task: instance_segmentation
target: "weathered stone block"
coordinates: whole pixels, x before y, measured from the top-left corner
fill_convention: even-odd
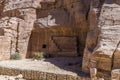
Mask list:
[[[58,74],[57,75],[57,80],[67,80],[67,76],[66,75]]]
[[[67,75],[67,80],[77,80],[77,76],[75,76]]]
[[[119,80],[120,78],[120,76],[119,69],[114,69],[116,70],[112,70],[111,75],[111,79],[114,80]]]

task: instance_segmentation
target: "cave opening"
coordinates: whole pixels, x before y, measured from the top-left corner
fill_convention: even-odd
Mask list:
[[[48,45],[44,44],[43,43],[42,48],[46,48],[47,46]]]

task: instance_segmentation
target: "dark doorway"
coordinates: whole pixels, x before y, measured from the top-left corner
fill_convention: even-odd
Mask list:
[[[42,48],[46,48],[47,46],[48,45],[44,44],[43,43]]]

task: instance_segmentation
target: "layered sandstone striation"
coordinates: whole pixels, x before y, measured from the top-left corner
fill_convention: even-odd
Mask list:
[[[11,55],[17,52],[21,54],[22,58],[24,58],[29,57],[27,58],[33,57],[35,53],[39,52],[43,52],[51,54],[53,56],[58,56],[56,57],[63,56],[67,56],[72,57],[79,56],[83,57],[82,68],[84,72],[88,72],[89,74],[91,68],[96,69],[97,69],[98,74],[104,76],[101,72],[109,73],[114,69],[119,69],[120,67],[119,63],[120,59],[120,15],[119,17],[120,11],[120,0],[1,0],[0,3],[0,58],[1,60],[5,59],[9,59]]]
[[[90,3],[92,4],[90,10],[90,16],[89,27],[90,31],[88,31],[88,35],[86,40],[86,47],[84,51],[83,66],[83,71],[88,72],[89,72],[89,69],[92,68],[94,69],[95,67],[97,70],[97,76],[102,77],[107,77],[109,76],[112,69],[118,69],[120,68],[119,63],[119,55],[120,37],[119,39],[120,33],[120,18],[119,13],[120,15],[120,9],[119,0],[100,0],[96,1],[94,0]],[[94,18],[91,18],[92,17]]]
[[[37,52],[45,52],[53,55],[54,56],[75,56],[82,55],[85,44],[86,37],[88,28],[88,26],[86,18],[86,11],[84,8],[85,6],[83,1],[81,0],[73,0],[69,1],[65,0],[58,0],[60,1],[54,0],[2,0],[0,4],[1,16],[0,22],[1,36],[1,55],[1,59],[9,59],[12,53],[13,54],[17,52],[21,54],[22,58],[31,57]],[[64,42],[60,42],[58,41],[63,41],[64,39]],[[69,43],[66,42],[71,42]],[[66,46],[71,46],[69,47]]]

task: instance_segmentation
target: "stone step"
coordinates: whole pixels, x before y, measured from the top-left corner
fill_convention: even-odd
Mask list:
[[[69,66],[69,67],[65,64],[67,64],[71,62],[71,63],[75,63],[80,61],[81,62],[79,58],[56,58],[52,59],[38,60],[37,61],[31,60],[25,60],[9,61],[11,62],[7,61],[0,62],[0,74],[3,75],[3,74],[6,75],[15,76],[20,74],[27,80],[91,80],[89,75],[84,73],[80,70],[79,75],[77,74],[76,70],[80,69],[82,68],[78,68],[77,65],[73,66]],[[19,66],[22,65],[23,65],[23,67]],[[24,65],[25,64],[27,65]],[[11,66],[8,66],[9,65]],[[79,69],[76,69],[77,68]]]

